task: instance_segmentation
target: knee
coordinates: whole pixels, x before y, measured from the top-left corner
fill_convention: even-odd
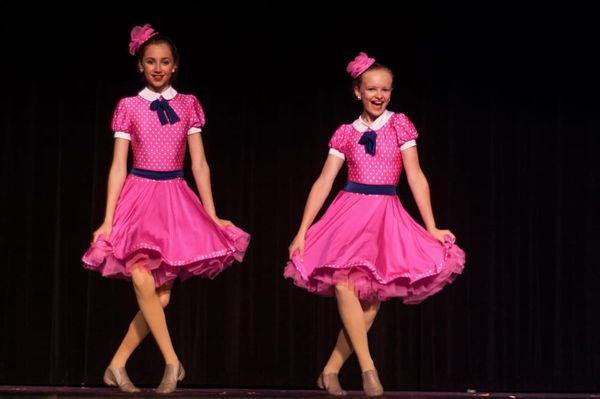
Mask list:
[[[339,283],[335,285],[335,295],[338,300],[349,300],[352,298],[357,298],[357,296],[352,287],[351,287],[346,283]]]
[[[367,328],[369,328],[373,325],[374,321],[375,320],[378,313],[379,308],[379,304],[378,303],[376,304],[371,304],[371,305],[365,312],[365,320]]]
[[[372,312],[368,313],[365,321],[367,330],[371,328],[375,320],[377,312]]]
[[[159,300],[162,307],[165,308],[166,308],[170,301],[170,293],[161,293],[159,296]]]
[[[349,292],[349,288],[348,288],[347,284],[343,283],[339,283],[335,285],[335,292],[336,296],[343,295]]]
[[[155,290],[154,284],[154,280],[151,274],[147,271],[139,267],[134,266],[131,273],[133,283],[135,290],[141,293],[146,293]]]

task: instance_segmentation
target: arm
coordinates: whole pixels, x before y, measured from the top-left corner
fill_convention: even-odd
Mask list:
[[[309,194],[305,207],[300,227],[298,233],[289,247],[289,255],[290,259],[296,250],[300,251],[301,260],[304,260],[304,244],[305,234],[315,218],[329,194],[336,176],[343,165],[344,160],[334,155],[329,155],[325,163],[321,173],[313,185]]]
[[[129,146],[129,141],[121,138],[116,138],[114,144],[113,158],[109,174],[108,183],[105,216],[103,223],[93,234],[93,242],[96,242],[100,235],[104,235],[105,239],[109,237],[112,229],[113,218],[116,205],[118,199],[127,174],[127,161]]]
[[[417,147],[415,146],[402,150],[403,162],[406,172],[408,182],[414,198],[417,205],[426,228],[431,235],[444,245],[444,235],[449,235],[455,240],[455,236],[448,230],[441,230],[436,227],[431,205],[429,186],[426,178],[420,167],[418,156]]]
[[[224,227],[233,224],[226,220],[222,220],[217,217],[211,189],[210,174],[209,166],[206,159],[203,145],[201,135],[200,133],[196,133],[188,135],[188,145],[191,158],[191,167],[196,185],[204,208],[207,213],[219,226]]]

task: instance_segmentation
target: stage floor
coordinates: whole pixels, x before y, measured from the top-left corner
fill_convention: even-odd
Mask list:
[[[100,387],[67,387],[45,386],[0,386],[0,398],[67,398],[71,399],[78,398],[99,398],[127,396],[134,396],[138,398],[152,398],[168,396],[180,398],[250,398],[254,397],[265,398],[285,398],[324,397],[328,396],[324,391],[312,390],[287,390],[265,389],[200,389],[182,388],[169,395],[160,395],[155,393],[153,389],[148,388],[142,389],[142,393],[134,394],[122,393],[114,388]],[[434,399],[451,398],[455,399],[466,398],[539,399],[566,399],[593,398],[600,399],[600,393],[521,393],[491,392],[425,392],[391,391],[385,393],[384,397],[408,399]],[[362,397],[362,391],[350,391],[348,397]]]

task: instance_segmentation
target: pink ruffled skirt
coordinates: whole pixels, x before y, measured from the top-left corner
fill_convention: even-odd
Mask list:
[[[82,258],[85,268],[100,272],[103,276],[127,279],[131,279],[131,267],[136,264],[152,272],[156,288],[179,277],[185,279],[194,276],[198,276],[212,279],[236,260],[241,263],[250,240],[249,234],[234,226],[222,228],[213,222],[206,212],[197,196],[189,187],[182,177],[169,180],[153,180],[129,174],[124,184],[116,208],[110,237],[101,237],[91,245]]]
[[[304,262],[297,252],[288,263],[283,274],[292,279],[296,285],[309,291],[324,296],[333,296],[336,284],[343,283],[351,287],[360,299],[366,301],[382,301],[398,296],[407,304],[416,304],[439,291],[463,272],[465,253],[450,241],[443,245],[433,237],[406,212],[396,195],[368,195],[341,191],[321,219],[310,227],[306,235]]]

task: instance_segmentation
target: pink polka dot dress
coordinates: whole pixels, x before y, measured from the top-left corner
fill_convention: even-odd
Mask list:
[[[329,143],[330,154],[345,159],[347,163],[349,184],[336,197],[321,219],[310,227],[305,237],[304,261],[296,252],[285,268],[285,277],[292,279],[296,285],[319,295],[332,296],[336,284],[343,283],[351,287],[361,300],[370,301],[377,300],[382,301],[399,296],[405,304],[417,304],[440,290],[462,273],[466,256],[459,247],[448,240],[444,246],[435,239],[406,212],[395,192],[402,169],[402,152],[415,145],[418,134],[413,124],[404,114],[386,111],[369,126],[360,118],[353,123],[343,125],[337,129]],[[391,188],[392,193],[380,194],[352,192],[351,185],[370,188],[377,187]],[[362,138],[374,133],[375,137],[373,151],[369,152]]]
[[[146,88],[136,96],[123,98],[119,102],[113,115],[112,126],[114,136],[131,141],[133,156],[133,169],[124,182],[115,210],[112,229],[109,237],[102,236],[92,244],[82,258],[85,268],[100,272],[103,276],[130,279],[132,266],[136,264],[152,272],[157,288],[179,277],[183,279],[193,276],[213,278],[236,260],[241,262],[251,237],[236,226],[221,228],[209,217],[196,194],[191,190],[183,178],[182,173],[188,135],[200,133],[205,121],[203,110],[195,96],[180,94],[170,87],[159,94]],[[150,109],[162,102],[164,106],[160,109]]]

